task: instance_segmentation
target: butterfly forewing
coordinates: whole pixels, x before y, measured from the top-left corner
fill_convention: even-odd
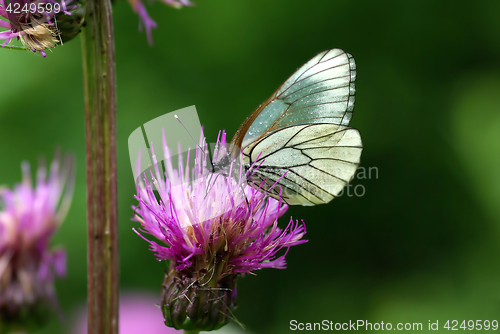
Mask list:
[[[351,118],[354,105],[356,67],[354,59],[350,54],[338,49],[333,49],[319,54],[304,65],[282,84],[274,94],[250,116],[252,120],[244,123],[234,137],[232,142],[238,144],[243,147],[263,136],[267,133],[292,125],[319,123],[341,124],[347,126]]]

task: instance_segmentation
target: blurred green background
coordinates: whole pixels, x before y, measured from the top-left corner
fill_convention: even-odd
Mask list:
[[[308,243],[290,249],[287,270],[263,270],[239,280],[237,317],[251,333],[288,333],[290,319],[302,322],[365,320],[372,322],[422,322],[427,329],[428,321],[465,320],[500,319],[500,2],[495,0],[466,1],[367,1],[327,0],[310,2],[291,0],[259,1],[197,0],[195,7],[176,10],[157,2],[147,8],[159,27],[153,31],[154,47],[148,47],[145,34],[138,31],[138,18],[124,0],[114,5],[116,44],[118,103],[118,145],[121,290],[148,290],[159,294],[165,264],[157,262],[145,243],[131,229],[139,225],[131,220],[135,189],[128,155],[127,138],[134,129],[157,116],[195,104],[209,142],[214,142],[218,131],[225,128],[231,137],[245,117],[301,65],[321,51],[338,46],[355,56],[358,70],[356,105],[352,125],[360,130],[364,144],[361,167],[377,167],[378,178],[353,180],[353,185],[363,185],[365,196],[343,196],[324,206],[290,208],[280,224],[285,225],[289,216],[306,221]],[[80,38],[48,52],[47,59],[23,51],[0,50],[3,80],[0,86],[0,184],[11,186],[21,178],[20,161],[27,160],[35,164],[39,155],[51,157],[55,146],[77,153],[77,188],[69,214],[53,243],[66,247],[69,259],[68,278],[57,282],[58,294],[68,320],[61,326],[55,317],[43,333],[69,333],[73,312],[86,298],[85,136]]]

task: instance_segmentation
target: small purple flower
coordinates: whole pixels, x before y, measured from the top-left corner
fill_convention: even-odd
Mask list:
[[[64,276],[66,269],[66,256],[63,249],[50,249],[49,241],[63,220],[69,208],[74,186],[74,158],[68,154],[63,160],[57,155],[52,162],[49,175],[44,165],[38,168],[36,186],[32,186],[29,163],[22,163],[23,177],[23,182],[15,186],[13,190],[5,188],[0,189],[0,322],[9,323],[22,323],[35,316],[40,310],[44,311],[47,302],[57,307],[54,285],[54,278]]]
[[[140,20],[139,27],[140,32],[144,28],[146,32],[148,42],[151,46],[153,44],[152,33],[152,29],[157,27],[156,22],[150,17],[142,0],[128,0],[130,4],[133,9],[139,16]],[[176,8],[181,8],[184,6],[191,6],[194,4],[188,0],[160,0],[170,6]]]
[[[277,219],[287,211],[287,205],[266,196],[265,192],[252,188],[241,182],[245,177],[241,164],[233,164],[231,168],[240,169],[228,172],[232,177],[211,174],[208,169],[207,155],[198,147],[196,151],[195,166],[191,172],[182,162],[182,157],[179,153],[179,169],[173,170],[170,152],[164,137],[163,146],[167,178],[162,177],[153,150],[154,171],[151,176],[151,182],[146,179],[138,188],[139,205],[136,209],[135,219],[142,224],[141,232],[149,234],[162,241],[163,245],[147,239],[158,260],[169,260],[170,267],[163,284],[162,307],[166,325],[179,329],[214,330],[229,322],[229,317],[236,304],[236,281],[238,274],[251,273],[263,268],[275,268],[282,269],[286,267],[285,255],[277,256],[279,251],[304,242],[305,224],[291,220],[285,229],[278,228]],[[214,160],[224,156],[227,151],[226,136],[223,132],[214,153]],[[239,181],[233,176],[239,174]],[[203,141],[201,146],[207,148]]]

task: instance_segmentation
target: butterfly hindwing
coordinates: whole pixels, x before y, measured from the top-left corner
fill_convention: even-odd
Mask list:
[[[314,205],[328,202],[335,198],[343,188],[352,178],[358,166],[362,149],[361,137],[356,129],[334,124],[309,124],[293,126],[276,131],[247,147],[243,151],[245,164],[257,166],[250,179],[257,186],[269,191],[270,195],[274,197],[281,196],[289,204]],[[279,183],[271,188],[275,182]]]

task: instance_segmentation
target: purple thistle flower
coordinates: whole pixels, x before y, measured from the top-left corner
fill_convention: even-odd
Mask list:
[[[34,188],[31,181],[30,168],[28,163],[22,163],[23,177],[23,182],[15,186],[13,190],[5,188],[0,189],[0,323],[20,324],[37,315],[40,311],[45,312],[47,302],[57,307],[54,285],[54,277],[62,277],[66,270],[66,255],[63,249],[50,249],[49,244],[50,239],[61,223],[69,208],[74,186],[74,158],[68,154],[63,161],[57,154],[51,165],[49,176],[44,165],[38,168],[36,183]]]
[[[152,33],[152,29],[157,27],[156,22],[150,17],[142,0],[128,0],[132,8],[139,16],[140,21],[139,24],[139,32],[144,28],[146,32],[148,42],[149,46],[153,44]],[[191,6],[194,4],[188,0],[160,0],[170,6],[176,8],[181,8],[184,6]]]
[[[219,328],[229,321],[228,315],[236,305],[236,279],[239,274],[251,273],[262,268],[275,268],[282,269],[286,268],[285,255],[277,256],[278,251],[306,242],[302,238],[306,232],[304,223],[294,222],[292,218],[284,230],[277,226],[277,219],[284,214],[288,206],[280,201],[266,197],[265,193],[246,185],[242,180],[246,177],[240,164],[232,163],[229,175],[238,175],[239,179],[211,174],[207,168],[207,156],[200,148],[196,149],[195,165],[192,171],[182,163],[182,157],[180,153],[178,170],[173,170],[170,151],[163,135],[163,143],[166,171],[166,178],[162,177],[153,151],[154,172],[151,172],[151,182],[146,179],[138,188],[139,205],[136,209],[135,219],[142,224],[141,232],[149,234],[162,241],[165,245],[147,239],[137,231],[150,245],[158,260],[169,260],[170,267],[163,284],[163,297],[162,306],[166,324],[177,329],[190,329],[211,330]],[[215,160],[225,156],[227,151],[226,135],[223,131],[214,153]],[[201,146],[207,150],[203,140]]]

